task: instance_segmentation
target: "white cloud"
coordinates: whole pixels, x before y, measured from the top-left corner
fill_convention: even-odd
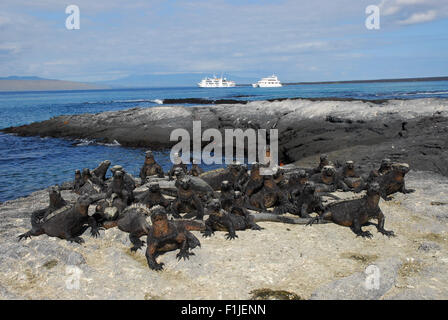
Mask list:
[[[380,4],[381,14],[390,20],[400,25],[406,25],[415,24],[433,21],[439,19],[448,17],[448,0],[383,0]]]
[[[430,10],[424,13],[415,13],[413,14],[408,18],[404,20],[398,21],[398,23],[403,25],[410,24],[414,24],[432,21],[432,20],[436,19],[437,15],[437,14],[435,10]]]

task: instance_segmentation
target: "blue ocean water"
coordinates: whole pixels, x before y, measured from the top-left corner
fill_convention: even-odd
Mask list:
[[[448,81],[436,81],[432,82],[405,82],[383,83],[308,85],[285,86],[281,88],[263,88],[241,87],[220,89],[188,88],[164,88],[43,92],[10,92],[0,93],[0,128],[26,124],[64,114],[94,113],[138,107],[152,107],[158,105],[156,100],[190,98],[258,100],[301,97],[305,98],[328,97],[364,99],[370,100],[385,99],[448,98]],[[130,173],[137,175],[144,158],[144,149],[126,148],[115,146],[100,145],[88,142],[81,143],[63,139],[32,137],[20,137],[0,133],[0,202],[26,195],[37,190],[72,179],[74,169],[95,168],[101,160],[109,159],[113,164],[120,164]],[[156,159],[167,171],[171,165],[169,161],[169,152],[155,152]],[[215,167],[203,166],[207,170]]]

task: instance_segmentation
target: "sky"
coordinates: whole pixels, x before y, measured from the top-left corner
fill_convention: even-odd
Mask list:
[[[59,0],[2,0],[0,4],[0,76],[37,76],[45,78],[89,82],[107,81],[130,76],[147,74],[220,73],[256,78],[276,73],[282,81],[320,81],[442,76],[448,76],[448,0],[442,0],[263,0],[200,0],[182,1],[136,0],[130,1],[108,0],[71,0],[67,2]],[[68,15],[64,12],[68,5],[77,5],[80,10],[80,30],[67,30],[64,24]],[[380,10],[380,30],[366,29],[366,8],[370,5],[377,5]]]

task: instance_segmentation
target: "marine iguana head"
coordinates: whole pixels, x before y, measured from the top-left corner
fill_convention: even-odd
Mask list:
[[[320,164],[323,165],[327,165],[329,163],[329,159],[327,158],[329,158],[327,154],[321,154],[320,157]]]
[[[222,181],[221,186],[221,192],[226,192],[231,190],[231,186],[229,181],[225,180],[226,181]]]
[[[180,180],[180,187],[185,190],[189,190],[191,185],[191,179],[189,177],[185,177]]]
[[[304,193],[309,194],[314,194],[316,189],[316,188],[315,184],[311,181],[309,181],[305,183],[304,188]]]
[[[151,193],[159,193],[160,191],[160,185],[156,182],[152,182],[150,183],[148,188]]]
[[[185,173],[181,168],[177,167],[178,168],[175,168],[173,173],[177,180],[182,179],[185,175]]]
[[[390,159],[386,158],[381,161],[380,167],[378,171],[380,173],[384,173],[390,171],[392,167],[392,161]]]
[[[113,180],[114,183],[123,183],[124,179],[124,172],[120,170],[116,170],[118,171],[114,171]]]
[[[228,167],[231,173],[235,176],[239,175],[239,174],[243,168],[240,162],[236,161],[234,161],[234,162],[228,165]]]
[[[99,168],[103,169],[108,168],[109,168],[109,167],[111,163],[111,161],[109,160],[105,160],[101,162],[99,166]]]
[[[355,166],[354,161],[346,161],[343,167],[343,176],[346,177],[352,177],[356,175],[355,170]]]
[[[367,187],[367,194],[368,196],[377,195],[380,193],[380,185],[378,183],[374,182],[372,183],[370,183]]]
[[[391,169],[403,175],[403,176],[409,172],[410,170],[410,166],[406,163],[395,163],[391,165]]]
[[[219,211],[221,208],[221,203],[220,201],[216,199],[213,199],[209,201],[208,206],[209,209],[216,212],[220,212]]]
[[[85,182],[92,177],[89,169],[88,168],[84,168],[82,172],[82,178]]]
[[[159,223],[164,221],[167,222],[168,220],[168,218],[167,213],[165,208],[159,205],[155,206],[150,209],[151,213],[151,218],[152,224]]]
[[[147,152],[146,150],[145,157],[145,164],[154,164],[155,162],[154,156],[152,151],[148,150]]]
[[[117,171],[120,171],[124,173],[125,173],[125,172],[122,166],[120,165],[116,165],[114,166],[110,169],[113,175],[115,175],[116,170]]]
[[[77,211],[83,215],[88,215],[88,209],[90,205],[91,203],[92,205],[93,200],[91,197],[85,194],[85,195],[80,196],[77,200],[75,205],[75,209],[77,209]]]
[[[324,166],[322,170],[322,175],[326,177],[334,177],[336,173],[336,170],[334,166]]]
[[[273,169],[273,178],[276,180],[281,180],[283,179],[285,174],[285,170],[281,167],[279,166],[275,166]]]
[[[345,168],[349,170],[353,170],[355,166],[354,163],[354,161],[346,161],[345,164]]]
[[[62,200],[61,192],[57,186],[53,186],[48,189],[49,193],[50,203],[56,203]]]

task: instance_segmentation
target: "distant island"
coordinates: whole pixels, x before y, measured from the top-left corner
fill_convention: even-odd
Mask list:
[[[18,76],[0,77],[0,92],[38,91],[59,91],[92,90],[123,89],[141,88],[162,87],[194,87],[202,74],[183,74],[180,82],[176,75],[154,75],[132,76],[110,81],[104,81],[97,83],[89,83],[42,78],[34,76]],[[448,76],[444,77],[432,77],[410,78],[363,80],[325,81],[317,82],[286,82],[282,85],[305,85],[328,84],[364,83],[407,82],[438,81],[448,81]],[[240,77],[228,75],[228,78],[236,81],[238,87],[247,86],[251,86],[250,81],[247,77]]]
[[[358,80],[336,81],[314,82],[302,82],[288,83],[284,83],[284,85],[301,85],[324,84],[333,84],[356,83],[370,83],[393,82],[412,82],[435,81],[448,81],[448,77],[422,77],[420,78],[408,78],[386,79],[364,80]]]
[[[53,91],[76,90],[92,90],[105,89],[109,88],[108,86],[95,84],[78,82],[49,79],[45,79],[33,76],[27,77],[9,76],[11,77],[0,77],[0,92],[7,92],[30,91]]]

